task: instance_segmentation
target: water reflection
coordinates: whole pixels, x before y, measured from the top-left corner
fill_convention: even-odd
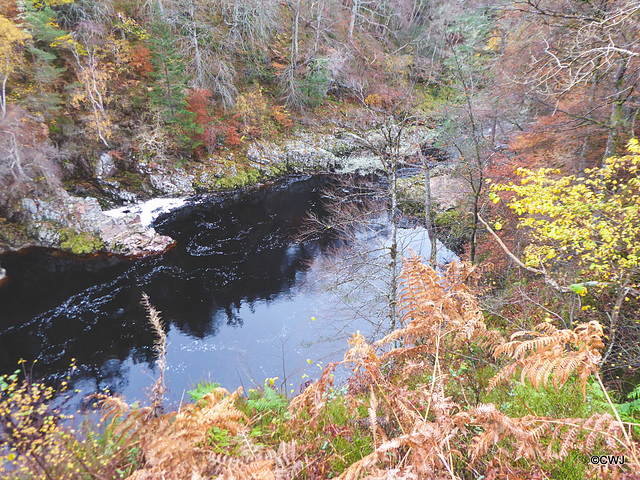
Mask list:
[[[297,393],[305,378],[317,375],[324,361],[340,359],[348,336],[357,330],[371,331],[371,299],[361,287],[363,313],[355,318],[352,311],[340,312],[336,295],[325,287],[336,282],[320,261],[332,239],[322,236],[302,243],[294,240],[308,210],[322,216],[322,191],[333,179],[325,176],[297,177],[257,190],[194,199],[185,207],[157,218],[155,229],[177,240],[177,247],[161,257],[132,261],[109,257],[73,258],[51,250],[36,249],[27,253],[4,255],[2,261],[10,280],[0,288],[0,373],[14,370],[19,359],[38,360],[34,368],[35,375],[64,376],[73,357],[79,367],[73,383],[84,395],[105,388],[124,393],[128,400],[143,399],[145,388],[154,382],[153,336],[140,301],[143,290],[165,320],[169,340],[166,379],[169,399],[177,403],[194,382],[209,378],[230,389],[261,385],[266,377],[279,377],[277,385]],[[416,251],[428,252],[429,241],[423,228],[404,228],[399,235]],[[376,231],[375,240],[386,244],[384,226]]]
[[[178,211],[163,215],[156,223],[156,230],[176,238],[179,246],[162,257],[130,261],[109,257],[77,259],[49,250],[35,249],[27,253],[5,255],[1,262],[7,270],[9,281],[0,288],[0,371],[12,371],[21,357],[29,361],[38,360],[35,370],[38,375],[59,375],[67,370],[72,358],[77,358],[80,377],[93,379],[94,386],[126,390],[130,369],[139,364],[153,364],[152,336],[146,323],[145,313],[139,302],[144,290],[167,322],[170,338],[175,337],[174,330],[187,338],[200,339],[219,335],[222,327],[242,327],[247,315],[255,315],[257,304],[268,305],[280,297],[286,297],[312,257],[323,246],[317,242],[301,245],[291,244],[294,234],[307,210],[319,211],[321,190],[331,180],[327,177],[306,177],[288,180],[278,185],[253,191],[198,199]]]

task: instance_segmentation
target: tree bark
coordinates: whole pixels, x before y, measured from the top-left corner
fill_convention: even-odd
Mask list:
[[[318,0],[317,6],[316,23],[316,32],[314,46],[314,53],[316,53],[318,48],[322,18],[322,14],[324,7],[324,0]]]
[[[425,196],[424,200],[425,216],[425,227],[429,236],[430,246],[430,252],[429,261],[432,268],[435,268],[437,258],[436,240],[434,222],[431,213],[432,198],[430,184],[430,169],[427,160],[422,153],[419,145],[418,147],[418,155],[422,162],[425,180],[424,181],[424,188]]]
[[[349,27],[349,38],[352,38],[354,29],[357,12],[359,6],[360,0],[352,0],[352,6],[350,22]]]
[[[2,83],[2,90],[0,94],[0,107],[2,111],[2,118],[6,118],[6,85],[8,77],[8,75],[4,75]]]
[[[391,190],[391,225],[392,231],[391,240],[390,255],[391,259],[390,264],[391,269],[390,276],[390,290],[389,294],[390,306],[390,321],[392,331],[396,326],[397,303],[398,263],[398,241],[397,237],[398,233],[397,202],[397,163],[395,157],[392,158],[390,186]]]
[[[298,38],[299,32],[299,24],[300,8],[301,0],[297,0],[295,14],[293,29],[292,61],[294,68],[297,63],[299,55],[299,48],[298,44],[299,44]]]
[[[611,109],[610,121],[610,125],[603,161],[616,153],[618,146],[620,124],[622,119],[622,106],[624,102],[622,97],[623,95],[624,77],[627,69],[628,60],[621,59],[616,74],[614,82],[614,98]]]

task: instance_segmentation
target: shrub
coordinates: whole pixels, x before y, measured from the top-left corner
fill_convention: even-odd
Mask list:
[[[61,392],[40,382],[31,381],[25,374],[22,381],[19,370],[10,375],[4,375],[0,380],[0,475],[22,476],[29,478],[60,479],[102,479],[114,472],[109,459],[95,437],[90,435],[82,435],[73,427],[74,417],[62,412],[59,401],[55,407],[53,400],[66,388],[69,377],[61,384]]]

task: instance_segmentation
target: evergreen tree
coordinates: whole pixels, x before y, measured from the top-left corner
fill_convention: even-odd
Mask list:
[[[152,28],[152,34],[150,39],[152,56],[151,60],[154,66],[154,71],[150,74],[154,81],[154,87],[150,94],[154,109],[163,119],[168,124],[179,123],[179,117],[186,109],[186,98],[187,80],[184,60],[177,47],[177,40],[170,27],[165,23],[157,22]]]
[[[181,145],[192,149],[196,147],[197,143],[194,139],[202,130],[194,121],[196,115],[188,109],[188,84],[189,78],[186,73],[184,56],[178,51],[178,41],[168,24],[161,22],[157,22],[153,25],[150,40],[150,47],[152,54],[151,60],[154,66],[154,70],[150,75],[154,80],[154,86],[150,93],[153,109],[163,122],[168,125],[176,125],[179,129],[180,140]]]
[[[60,109],[61,95],[55,91],[56,85],[66,68],[55,65],[59,60],[52,45],[59,38],[68,34],[67,32],[58,28],[57,13],[48,6],[37,10],[31,2],[24,2],[21,16],[28,31],[33,39],[27,50],[33,63],[33,80],[37,87],[37,91],[26,99],[27,106],[34,108],[45,114]]]

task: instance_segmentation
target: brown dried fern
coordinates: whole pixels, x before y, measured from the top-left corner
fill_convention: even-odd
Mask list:
[[[276,480],[292,480],[299,477],[297,476],[306,468],[306,458],[299,449],[296,441],[294,440],[287,442],[281,442],[275,456],[275,467],[274,471]]]
[[[555,389],[561,388],[575,372],[580,379],[583,395],[586,399],[586,384],[589,376],[596,372],[601,359],[600,351],[604,346],[601,339],[603,335],[602,325],[595,321],[578,325],[574,330],[559,329],[547,322],[536,325],[533,331],[522,331],[514,333],[511,337],[511,341],[498,346],[494,349],[494,356],[506,355],[517,361],[504,367],[492,378],[489,388],[491,389],[514,375],[521,368],[521,382],[527,377],[537,391],[542,386],[546,389],[550,378]],[[523,336],[534,337],[529,339],[519,340]]]
[[[218,477],[221,480],[275,480],[275,475],[273,470],[274,462],[273,460],[257,460],[249,463],[243,463],[239,462],[231,467],[228,467],[223,474]]]
[[[135,472],[131,478],[135,480],[146,478],[159,478],[176,479],[203,476],[209,468],[207,460],[208,450],[204,447],[208,433],[214,427],[227,431],[231,435],[236,435],[246,430],[246,426],[242,422],[247,418],[235,406],[235,402],[239,397],[241,392],[240,388],[231,394],[224,389],[218,388],[209,393],[196,404],[183,407],[180,411],[160,417],[152,422],[153,428],[146,429],[140,436],[140,444],[145,460],[144,468]]]
[[[484,318],[476,297],[479,272],[478,267],[463,263],[452,262],[442,276],[415,256],[404,260],[399,301],[402,314],[401,321],[403,327],[392,332],[376,343],[380,346],[400,341],[405,348],[413,348],[420,345],[422,354],[426,351],[434,355],[438,344],[434,339],[447,337],[452,345],[461,345],[475,342],[481,346],[494,345],[502,342],[502,337],[498,332],[487,329]],[[404,349],[394,349],[381,356],[382,361],[401,356],[406,357],[409,352]]]
[[[333,383],[333,378],[332,374],[338,364],[336,363],[329,363],[325,367],[319,380],[311,384],[299,395],[292,400],[289,405],[288,410],[292,417],[290,421],[294,423],[300,421],[313,426],[317,424],[318,418],[326,403],[326,396]]]
[[[445,395],[446,376],[438,372],[444,354],[472,344],[494,346],[496,354],[507,353],[521,361],[505,367],[498,377],[505,380],[522,368],[521,377],[530,379],[535,386],[546,385],[550,378],[555,386],[563,385],[572,373],[577,373],[583,382],[598,365],[602,331],[598,323],[583,324],[572,331],[558,329],[549,324],[540,325],[532,332],[517,332],[506,345],[498,332],[487,330],[474,293],[474,280],[478,270],[468,265],[453,264],[441,278],[431,269],[414,258],[405,262],[401,297],[403,327],[383,338],[377,345],[395,344],[400,346],[378,356],[360,336],[355,336],[345,361],[355,365],[353,369],[361,384],[363,376],[370,392],[376,391],[376,409],[386,414],[392,413],[402,433],[376,446],[373,452],[347,468],[339,478],[350,480],[365,478],[457,478],[454,468],[456,456],[472,464],[492,454],[499,464],[507,465],[516,457],[532,461],[562,459],[572,450],[592,452],[598,442],[604,442],[610,454],[625,454],[633,451],[620,422],[608,414],[597,414],[588,419],[559,419],[531,416],[511,419],[492,405],[481,405],[466,411]],[[427,369],[432,376],[432,384],[409,389],[403,382]],[[377,421],[378,414],[369,407],[370,423]],[[421,415],[419,406],[427,408]]]

